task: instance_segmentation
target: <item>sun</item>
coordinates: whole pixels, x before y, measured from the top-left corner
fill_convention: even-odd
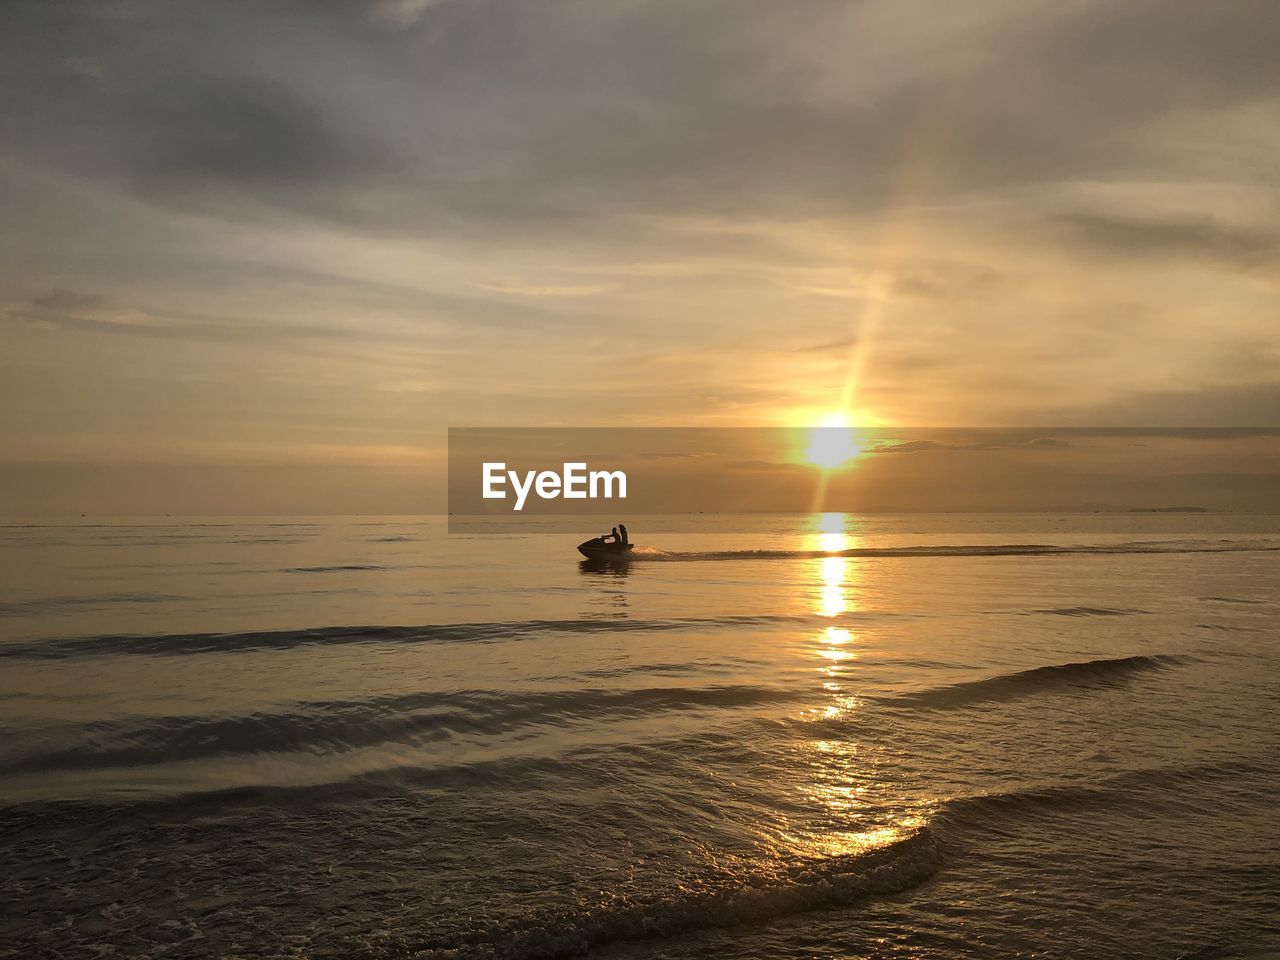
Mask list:
[[[863,448],[855,431],[850,425],[847,417],[842,414],[833,414],[826,417],[809,431],[809,440],[804,455],[807,462],[824,469],[834,469],[842,466],[859,456],[863,452]]]

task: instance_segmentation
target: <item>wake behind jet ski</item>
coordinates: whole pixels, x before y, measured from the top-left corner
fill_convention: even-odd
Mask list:
[[[629,540],[627,529],[622,523],[611,529],[611,533],[593,538],[578,545],[577,549],[585,557],[590,560],[620,560],[627,559],[633,546]]]

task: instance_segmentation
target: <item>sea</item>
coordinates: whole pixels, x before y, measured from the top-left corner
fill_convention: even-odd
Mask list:
[[[601,531],[449,534],[445,517],[91,519],[11,521],[0,527],[0,958],[351,958],[357,960],[616,958],[1211,958],[1280,956],[1280,517],[1207,513],[1062,515],[812,515],[727,519],[623,517],[638,548],[627,564],[582,562],[574,545]]]

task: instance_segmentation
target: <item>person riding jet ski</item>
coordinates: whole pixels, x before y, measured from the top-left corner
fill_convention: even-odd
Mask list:
[[[615,546],[620,549],[628,549],[631,545],[629,541],[626,525],[621,524],[611,528],[611,533],[598,538],[602,543]]]
[[[579,552],[590,559],[608,558],[624,554],[632,548],[627,529],[623,523],[611,528],[611,533],[594,538],[583,543],[578,546]]]

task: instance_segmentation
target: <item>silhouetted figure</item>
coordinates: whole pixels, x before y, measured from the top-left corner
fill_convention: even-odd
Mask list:
[[[595,537],[579,545],[577,550],[590,561],[595,560],[610,560],[627,558],[632,547],[627,529],[623,523],[612,528],[610,533]]]

